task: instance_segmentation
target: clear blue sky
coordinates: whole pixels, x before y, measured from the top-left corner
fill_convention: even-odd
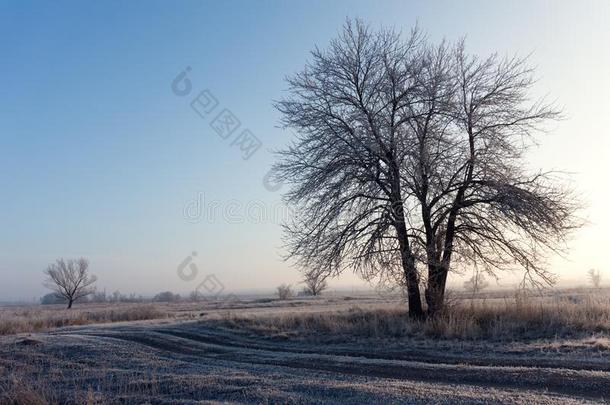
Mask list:
[[[102,289],[150,294],[166,288],[185,293],[197,285],[177,278],[176,266],[194,250],[200,275],[215,273],[228,290],[272,287],[282,282],[297,282],[298,273],[280,260],[280,227],[271,220],[265,223],[189,222],[183,215],[185,205],[203,191],[206,201],[261,201],[272,207],[280,196],[265,189],[261,181],[273,159],[268,150],[284,145],[291,135],[277,128],[278,118],[271,101],[282,97],[285,76],[301,68],[314,45],[325,46],[348,17],[360,17],[371,23],[409,30],[417,21],[433,40],[467,38],[470,50],[477,53],[532,54],[532,61],[538,68],[540,94],[549,94],[564,106],[568,118],[541,139],[540,150],[533,152],[533,166],[573,171],[576,184],[589,205],[586,215],[592,224],[576,236],[569,259],[553,261],[563,279],[581,279],[589,267],[608,268],[604,253],[610,219],[606,213],[608,160],[610,32],[607,27],[610,16],[608,2],[464,2],[384,1],[248,2],[164,1],[48,2],[3,1],[0,10],[0,300],[27,299],[43,294],[42,270],[57,257],[88,257]],[[238,149],[218,136],[188,105],[193,96],[179,97],[171,92],[171,81],[188,65],[194,94],[207,88],[218,98],[220,108],[229,108],[264,145],[250,160],[242,160]],[[348,275],[335,284],[349,286],[358,280]]]

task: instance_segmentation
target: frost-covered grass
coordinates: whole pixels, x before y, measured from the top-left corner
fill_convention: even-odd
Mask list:
[[[383,297],[372,295],[349,297],[331,294],[321,297],[287,300],[247,298],[229,302],[219,301],[164,303],[127,303],[81,304],[68,311],[62,306],[43,306],[39,305],[0,307],[0,335],[46,331],[66,326],[158,319],[220,319],[225,326],[247,329],[262,335],[277,336],[318,337],[322,340],[338,340],[342,337],[359,336],[377,338],[421,337],[447,339],[479,339],[512,340],[546,338],[610,336],[610,295],[607,290],[582,290],[550,290],[543,296],[526,296],[507,291],[488,292],[472,299],[466,294],[450,293],[446,311],[436,318],[420,322],[409,320],[404,302],[399,296]]]
[[[232,304],[198,303],[154,304],[162,317],[170,313],[171,320],[85,326],[46,333],[0,337],[0,404],[281,403],[402,403],[589,403],[606,399],[610,376],[610,299],[601,292],[565,291],[540,298],[520,298],[493,293],[472,301],[462,296],[451,300],[449,310],[433,321],[411,322],[399,298],[362,297],[350,299],[330,296],[307,300],[273,301],[256,299]],[[133,308],[154,308],[148,304],[108,304],[95,306],[83,305],[69,314],[97,313],[86,322],[120,320],[133,316]],[[66,309],[33,307],[29,311],[44,310],[50,313],[20,312],[20,317],[61,315]],[[0,314],[27,308],[4,308]]]
[[[0,335],[8,335],[20,333],[27,333],[51,330],[59,327],[92,324],[142,320],[164,318],[169,314],[161,308],[151,304],[137,304],[123,305],[115,304],[109,305],[85,306],[68,310],[64,308],[42,306],[20,307],[7,307],[0,310]]]
[[[399,306],[392,308],[370,308],[355,306],[347,310],[313,313],[285,313],[269,316],[244,316],[233,314],[224,318],[226,326],[248,329],[260,334],[274,336],[307,336],[324,338],[330,336],[358,336],[378,338],[420,337],[450,339],[474,339],[514,340],[610,334],[610,297],[600,294],[578,296],[569,294],[543,298],[523,298],[487,301],[462,299],[452,302],[446,310],[436,318],[420,322],[409,319],[405,308]]]

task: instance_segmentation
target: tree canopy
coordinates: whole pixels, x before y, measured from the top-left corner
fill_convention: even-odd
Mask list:
[[[325,49],[315,49],[304,69],[288,78],[288,96],[276,103],[284,126],[295,129],[296,136],[290,146],[280,152],[275,171],[278,180],[292,185],[284,198],[299,214],[284,227],[288,256],[304,268],[321,269],[334,277],[349,268],[367,279],[386,278],[406,287],[410,314],[417,317],[425,316],[419,285],[424,285],[428,314],[433,314],[442,309],[448,271],[473,265],[488,273],[523,267],[526,280],[536,284],[553,282],[553,276],[545,267],[543,258],[546,251],[562,249],[567,236],[578,224],[574,214],[579,205],[556,173],[531,171],[527,164],[527,151],[546,122],[559,118],[559,110],[543,100],[532,100],[533,70],[523,58],[480,57],[467,53],[464,42],[432,44],[416,28],[405,36],[391,30],[374,30],[360,21],[348,21],[338,37]]]

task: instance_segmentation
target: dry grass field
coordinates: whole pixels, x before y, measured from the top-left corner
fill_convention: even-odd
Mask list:
[[[0,310],[0,368],[0,404],[203,403],[334,403],[338,400],[363,403],[597,403],[610,399],[610,297],[607,290],[549,291],[542,296],[515,295],[510,292],[490,292],[473,299],[454,293],[447,312],[437,319],[423,322],[409,321],[399,297],[362,296],[356,297],[338,296],[285,300],[252,298],[229,302],[185,302],[166,304],[82,304],[69,311],[56,306],[5,307]]]
[[[106,304],[96,305],[86,304],[81,308],[77,307],[69,310],[65,309],[65,305],[10,307],[0,308],[0,335],[9,335],[14,334],[46,331],[60,327],[82,325],[97,323],[107,323],[164,318],[170,314],[161,308],[150,304],[142,305],[136,304],[124,305],[118,304],[110,305]]]

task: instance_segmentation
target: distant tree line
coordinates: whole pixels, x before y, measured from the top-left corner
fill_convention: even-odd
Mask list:
[[[130,303],[153,302],[167,302],[190,301],[197,301],[192,299],[193,293],[186,299],[179,294],[168,291],[160,292],[151,298],[140,295],[136,295],[135,293],[123,294],[118,291],[108,294],[104,291],[100,292],[95,292],[87,297],[80,300],[80,302],[95,303]],[[44,305],[65,304],[68,302],[66,298],[56,293],[50,293],[45,295],[40,299],[40,303]]]

